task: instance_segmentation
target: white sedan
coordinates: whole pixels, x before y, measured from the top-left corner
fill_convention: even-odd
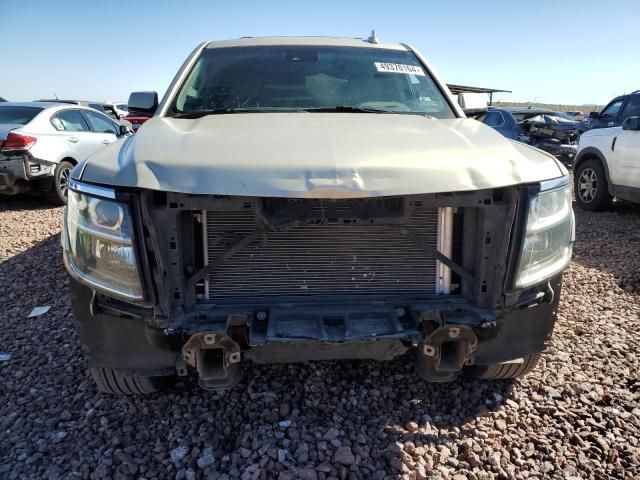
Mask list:
[[[0,194],[13,194],[35,189],[43,191],[49,200],[60,205],[66,203],[67,193],[67,184],[70,172],[76,165],[100,149],[129,134],[127,129],[96,110],[78,105],[41,102],[2,102],[0,106]]]

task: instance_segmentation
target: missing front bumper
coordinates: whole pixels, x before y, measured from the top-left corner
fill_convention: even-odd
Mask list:
[[[240,348],[241,360],[262,363],[304,362],[314,360],[361,359],[390,360],[412,349],[421,356],[425,345],[432,344],[438,327],[468,327],[477,337],[475,352],[467,357],[463,365],[487,365],[509,362],[543,351],[554,327],[561,287],[561,276],[557,275],[549,283],[554,292],[550,302],[538,300],[509,309],[494,319],[488,310],[474,308],[462,301],[425,300],[421,302],[352,305],[347,304],[291,306],[282,310],[292,314],[312,311],[320,317],[333,315],[336,310],[357,312],[372,311],[377,324],[382,316],[394,323],[400,308],[406,309],[399,324],[403,329],[395,334],[379,335],[372,332],[368,335],[357,335],[349,327],[349,321],[345,322],[344,335],[322,339],[312,335],[308,338],[272,335],[267,332],[279,332],[283,324],[269,327],[270,322],[278,321],[278,311],[256,307],[232,310],[217,308],[201,309],[191,314],[178,317],[168,326],[152,326],[150,318],[146,319],[135,311],[115,307],[102,299],[91,306],[93,295],[91,290],[71,279],[74,318],[78,322],[81,342],[88,357],[89,366],[124,370],[143,376],[184,375],[189,373],[182,348],[194,334],[212,332],[229,337]],[[429,380],[446,381],[456,377],[451,374],[432,376],[420,370],[432,360],[422,357],[416,371]],[[445,361],[438,368],[450,365],[451,353],[458,352],[458,345],[446,345]],[[307,332],[322,331],[315,326],[308,328]],[[332,328],[336,328],[335,319],[329,318]],[[429,312],[426,325],[423,312]],[[228,363],[239,369],[240,363]],[[233,382],[217,387],[231,386]]]
[[[418,347],[417,362],[418,372],[423,378],[433,381],[452,380],[464,365],[472,363],[478,340],[473,329],[485,329],[496,324],[488,313],[466,308],[461,304],[457,306],[443,303],[440,310],[434,310],[432,305],[422,307],[393,305],[367,306],[360,305],[348,306],[341,305],[305,307],[273,308],[252,313],[230,313],[224,322],[205,323],[195,326],[182,350],[181,361],[197,370],[200,384],[204,389],[225,389],[236,383],[239,377],[239,365],[242,351],[244,359],[259,363],[301,362],[318,360],[361,359],[390,360],[412,348]],[[187,375],[187,369],[177,368],[181,374]]]

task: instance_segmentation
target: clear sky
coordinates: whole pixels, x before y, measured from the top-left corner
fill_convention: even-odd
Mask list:
[[[397,41],[411,44],[426,56],[446,82],[509,89],[514,93],[495,96],[499,100],[581,104],[586,103],[603,104],[616,95],[640,88],[640,0],[477,0],[431,1],[427,0],[383,1],[374,0],[216,1],[185,1],[0,0],[0,95],[11,100],[29,100],[53,96],[94,100],[126,100],[130,91],[155,89],[162,95],[184,59],[201,41],[261,35],[317,35],[366,37],[373,27],[382,41]]]

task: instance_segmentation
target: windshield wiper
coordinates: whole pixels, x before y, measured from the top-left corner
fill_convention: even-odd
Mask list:
[[[328,107],[306,108],[301,110],[306,112],[323,113],[329,113],[333,112],[342,113],[395,113],[395,112],[387,110],[370,108],[366,108],[353,106],[337,106],[333,107]]]
[[[195,119],[210,115],[230,114],[241,113],[259,113],[264,111],[264,110],[249,108],[215,108],[217,109],[200,110],[182,113],[175,114],[172,118],[189,119]]]
[[[410,112],[397,111],[353,106],[336,106],[334,107],[314,107],[297,110],[266,109],[248,108],[220,108],[179,113],[174,114],[172,118],[187,119],[195,119],[210,115],[245,113],[259,113],[270,112],[283,113],[295,111],[318,113],[407,113],[414,113]]]

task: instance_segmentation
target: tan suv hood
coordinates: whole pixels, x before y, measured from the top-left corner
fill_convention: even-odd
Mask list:
[[[545,180],[561,176],[566,172],[552,157],[538,150],[507,140],[494,130],[472,119],[439,120],[416,115],[380,114],[302,113],[244,113],[208,116],[198,119],[154,118],[145,123],[136,135],[107,148],[92,157],[84,166],[81,180],[95,183],[184,193],[283,197],[350,197],[399,195],[474,190]]]

